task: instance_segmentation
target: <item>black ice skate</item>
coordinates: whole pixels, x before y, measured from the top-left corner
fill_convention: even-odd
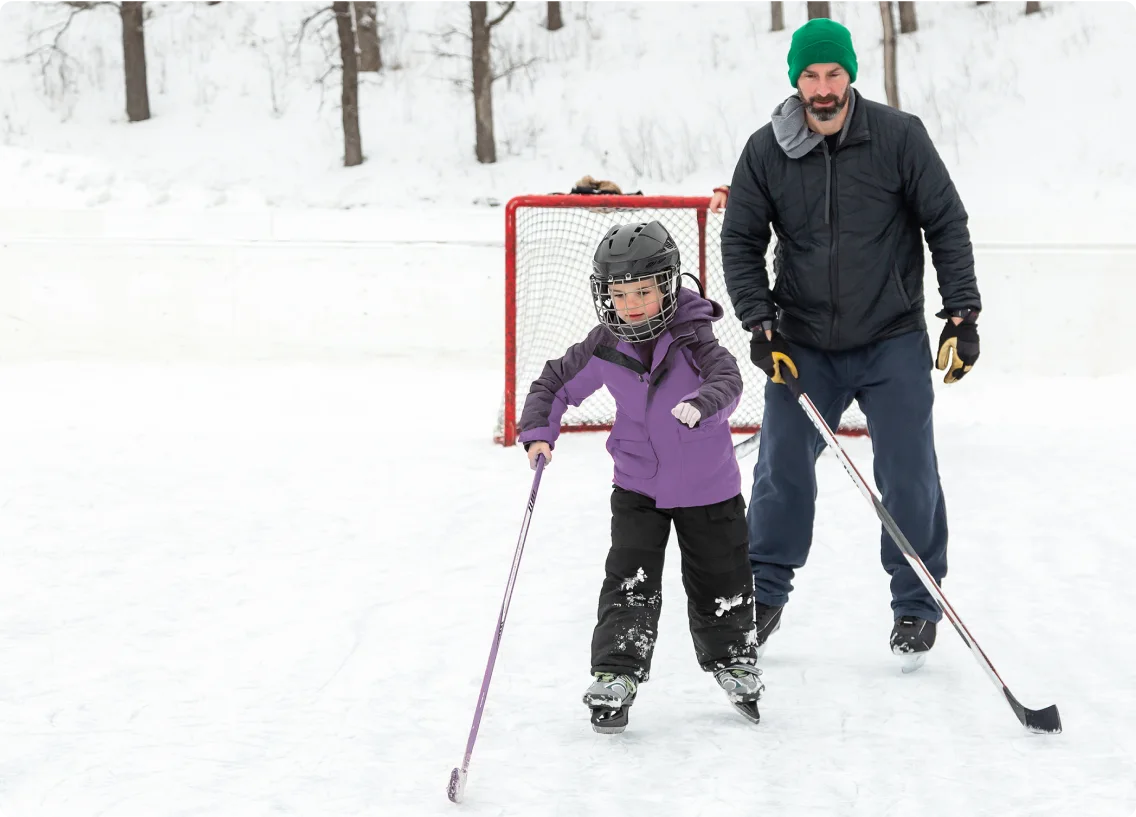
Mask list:
[[[890,638],[890,645],[893,653],[903,660],[902,672],[907,673],[915,671],[925,663],[928,652],[934,644],[936,635],[936,623],[913,616],[900,616],[895,622]]]
[[[766,605],[755,600],[756,651],[757,659],[763,657],[767,641],[772,634],[779,630],[783,605],[775,606]]]
[[[603,734],[615,734],[623,732],[628,722],[628,709],[634,703],[637,687],[635,679],[628,675],[618,675],[610,673],[594,673],[595,680],[583,695],[583,702],[592,710],[591,723],[594,731]]]
[[[757,723],[761,720],[757,705],[765,686],[760,680],[761,670],[751,665],[734,665],[715,672],[715,679],[726,693],[731,703],[738,712],[753,723]]]

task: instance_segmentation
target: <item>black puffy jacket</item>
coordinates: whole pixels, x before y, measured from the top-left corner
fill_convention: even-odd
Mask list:
[[[762,321],[775,319],[784,338],[820,350],[846,350],[919,329],[925,330],[923,230],[930,248],[944,308],[981,309],[965,209],[945,167],[918,117],[862,98],[854,89],[855,99],[842,142],[830,153],[827,139],[797,160],[790,158],[778,142],[771,122],[751,136],[734,171],[721,239],[727,289],[737,316],[749,330]],[[778,239],[774,255],[775,286],[770,291],[765,256],[771,236],[770,224]]]

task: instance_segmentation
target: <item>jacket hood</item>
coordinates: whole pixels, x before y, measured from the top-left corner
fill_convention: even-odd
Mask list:
[[[724,314],[724,310],[717,302],[701,296],[693,290],[685,287],[679,289],[677,296],[678,303],[676,312],[670,323],[671,327],[699,320],[716,321],[722,318]]]

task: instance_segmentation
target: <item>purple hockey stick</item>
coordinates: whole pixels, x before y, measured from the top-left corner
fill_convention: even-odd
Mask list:
[[[449,800],[455,803],[462,802],[468,770],[503,632],[504,626],[517,576],[543,470],[547,459],[542,455],[538,455],[536,469],[514,556],[504,597],[498,619],[474,717],[468,739],[462,766],[452,770],[447,791]]]

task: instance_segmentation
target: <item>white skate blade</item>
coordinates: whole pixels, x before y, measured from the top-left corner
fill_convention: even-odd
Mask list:
[[[908,674],[917,670],[923,666],[927,659],[928,651],[913,653],[896,653],[901,662],[901,670],[904,674]]]

